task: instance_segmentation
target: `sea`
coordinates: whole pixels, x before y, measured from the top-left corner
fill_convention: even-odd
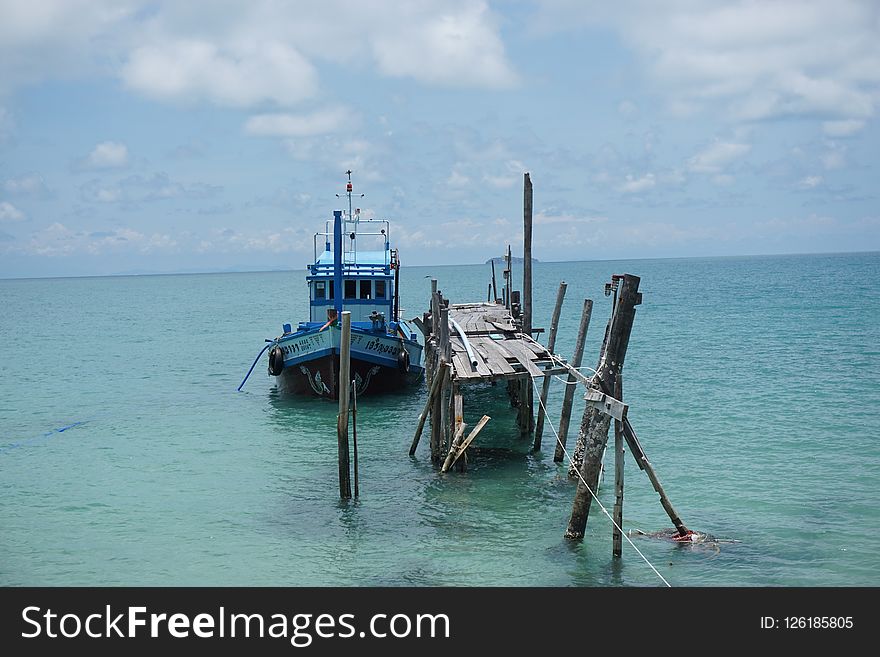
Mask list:
[[[652,535],[672,526],[646,476],[626,454],[623,528],[631,538],[620,559],[612,556],[612,523],[594,502],[583,542],[563,538],[576,489],[565,464],[553,463],[553,444],[566,382],[553,379],[543,449],[535,454],[516,432],[515,416],[501,387],[473,389],[465,397],[465,421],[472,427],[484,413],[492,418],[471,452],[467,471],[441,475],[431,463],[425,438],[413,458],[407,452],[427,393],[424,383],[400,393],[358,399],[359,499],[339,500],[335,402],[280,393],[262,357],[241,391],[236,390],[267,339],[308,316],[305,271],[0,280],[0,586],[252,586],[657,587],[700,587],[735,586],[809,587],[880,586],[880,253],[846,254],[536,263],[534,267],[534,325],[548,328],[559,281],[569,284],[555,351],[571,355],[584,298],[595,301],[583,364],[595,366],[612,302],[603,289],[614,273],[639,275],[644,302],[638,306],[623,376],[630,420],[670,499],[687,526],[713,539],[685,545]],[[408,319],[427,311],[432,276],[452,303],[486,300],[490,266],[405,266],[401,273],[401,304]],[[610,511],[614,501],[612,450],[597,500]],[[577,394],[568,446],[573,445],[585,402]]]

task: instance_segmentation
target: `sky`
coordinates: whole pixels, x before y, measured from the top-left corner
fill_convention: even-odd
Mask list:
[[[350,168],[363,217],[387,219],[403,265],[477,263],[522,245],[523,172],[534,184],[534,257],[549,261],[860,251],[880,250],[877,164],[880,157],[880,2],[836,0],[753,2],[749,1],[409,0],[405,1],[157,0],[0,0],[0,278],[302,268],[313,259],[313,236],[338,208]]]

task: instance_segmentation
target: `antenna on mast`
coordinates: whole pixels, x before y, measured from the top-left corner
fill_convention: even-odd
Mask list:
[[[350,221],[354,219],[352,212],[352,204],[353,184],[351,178],[352,171],[349,168],[346,172],[348,179],[346,186],[346,194],[348,198],[349,206],[349,211],[348,215]],[[335,195],[338,197],[341,197],[340,193]],[[364,197],[364,194],[360,194],[359,197]]]

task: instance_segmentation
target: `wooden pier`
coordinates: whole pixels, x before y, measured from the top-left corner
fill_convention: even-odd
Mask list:
[[[425,427],[429,424],[431,460],[444,474],[453,466],[466,469],[468,448],[491,417],[484,415],[468,435],[463,417],[464,390],[468,385],[505,382],[510,405],[516,408],[520,439],[534,437],[533,450],[540,450],[545,419],[556,434],[554,461],[561,462],[567,456],[570,478],[578,480],[566,537],[579,540],[584,536],[589,510],[599,484],[611,421],[614,420],[615,488],[614,518],[602,507],[613,523],[613,554],[620,557],[622,545],[624,441],[640,469],[645,471],[682,540],[688,540],[693,533],[683,524],[668,498],[628,419],[628,406],[622,400],[622,370],[637,305],[642,301],[637,275],[613,275],[605,287],[605,296],[613,295],[610,315],[594,375],[587,377],[579,371],[593,306],[592,300],[585,299],[572,363],[553,352],[566,285],[560,282],[547,348],[533,337],[544,330],[533,327],[531,271],[532,187],[528,172],[524,177],[524,250],[523,293],[513,289],[512,259],[508,245],[501,295],[496,292],[494,258],[487,302],[451,304],[438,288],[438,281],[432,278],[429,310],[413,321],[424,334],[426,374],[429,392],[408,453],[415,454]],[[558,433],[545,413],[551,376],[566,375],[566,387]],[[584,410],[573,456],[565,448],[575,390],[583,390]],[[534,417],[536,381],[541,380],[538,423]]]

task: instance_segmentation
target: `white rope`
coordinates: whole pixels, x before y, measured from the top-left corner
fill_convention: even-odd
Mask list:
[[[615,527],[639,555],[667,587],[671,588],[671,585],[631,540],[628,535],[624,532],[601,502],[580,473],[579,469],[575,468],[578,477],[590,494],[593,499]],[[560,439],[556,430],[548,416],[546,407],[544,405],[537,387],[534,377],[530,377],[534,389],[538,394],[538,400],[540,405],[544,412],[545,420],[553,432],[557,442],[561,448],[568,461],[570,467],[574,464],[571,457]],[[549,354],[552,360],[556,360],[553,354]],[[521,340],[524,341],[525,335],[521,333]]]

